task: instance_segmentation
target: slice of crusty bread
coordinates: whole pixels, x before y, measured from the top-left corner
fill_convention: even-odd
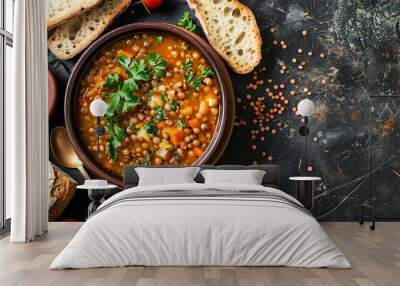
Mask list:
[[[261,51],[262,41],[261,35],[254,16],[251,10],[246,6],[236,0],[187,0],[190,8],[195,10],[195,14],[200,22],[205,33],[210,43],[219,54],[223,57],[236,73],[243,74],[251,72],[259,63],[262,57]]]
[[[65,60],[73,58],[92,43],[96,38],[100,36],[105,29],[109,26],[115,18],[127,9],[131,3],[131,0],[105,0],[103,3],[87,12],[77,16],[58,27],[48,40],[48,47],[53,54],[60,59]]]
[[[98,4],[103,0],[48,0],[48,28],[51,29],[62,23],[67,20],[79,14],[84,12]]]

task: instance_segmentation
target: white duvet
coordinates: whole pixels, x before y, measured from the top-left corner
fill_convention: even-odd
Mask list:
[[[119,198],[133,192],[176,190],[201,190],[213,188],[220,190],[263,190],[274,193],[296,202],[292,197],[279,190],[260,186],[231,184],[180,184],[173,185],[138,187],[132,188],[119,193],[103,203],[100,207],[104,209],[87,220],[73,239],[51,264],[50,269],[106,267],[135,265],[156,266],[280,266],[350,268],[350,264],[313,217],[290,205],[254,198],[168,198],[161,198],[127,201],[112,204]]]

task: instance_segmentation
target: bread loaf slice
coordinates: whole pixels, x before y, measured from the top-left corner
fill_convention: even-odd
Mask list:
[[[98,6],[82,14],[75,17],[58,27],[48,40],[48,46],[51,52],[57,57],[62,60],[71,59],[91,44],[95,39],[99,37],[108,26],[123,12],[128,8],[131,3],[131,0],[105,0]]]
[[[261,51],[262,41],[261,35],[254,16],[251,10],[246,6],[236,0],[186,0],[190,8],[195,10],[195,14],[200,22],[205,33],[210,43],[214,48],[226,61],[236,73],[243,74],[251,72],[259,63],[262,57]]]
[[[67,207],[74,196],[76,191],[77,183],[71,176],[65,173],[60,169],[51,163],[52,173],[49,169],[49,176],[51,173],[51,177],[49,177],[53,182],[49,190],[51,199],[53,203],[49,209],[49,221],[55,221],[63,212]]]
[[[67,20],[79,14],[84,12],[93,7],[101,2],[101,0],[48,0],[48,28],[51,29],[62,23]]]

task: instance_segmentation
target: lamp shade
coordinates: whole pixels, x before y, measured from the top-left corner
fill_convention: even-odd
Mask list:
[[[106,113],[108,106],[106,102],[100,99],[96,99],[92,101],[90,105],[90,111],[93,116],[97,116],[99,117],[104,116],[105,112]]]
[[[308,99],[304,99],[299,102],[297,107],[298,111],[301,116],[309,116],[313,115],[314,111],[314,105],[312,101]]]

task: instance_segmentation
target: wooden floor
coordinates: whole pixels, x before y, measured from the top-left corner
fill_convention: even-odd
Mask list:
[[[369,231],[368,225],[360,226],[356,223],[322,223],[323,227],[344,253],[352,264],[353,268],[348,270],[332,269],[310,269],[279,267],[136,267],[78,270],[48,270],[48,266],[54,258],[74,235],[81,225],[80,223],[50,223],[50,233],[30,244],[10,244],[7,237],[0,241],[0,285],[9,286],[26,285],[31,286],[60,285],[76,286],[99,285],[130,285],[143,286],[164,285],[169,286],[192,285],[214,285],[239,286],[284,285],[292,286],[311,285],[359,285],[363,286],[378,285],[387,286],[400,284],[400,223],[393,222],[377,223],[377,228],[375,232]]]

